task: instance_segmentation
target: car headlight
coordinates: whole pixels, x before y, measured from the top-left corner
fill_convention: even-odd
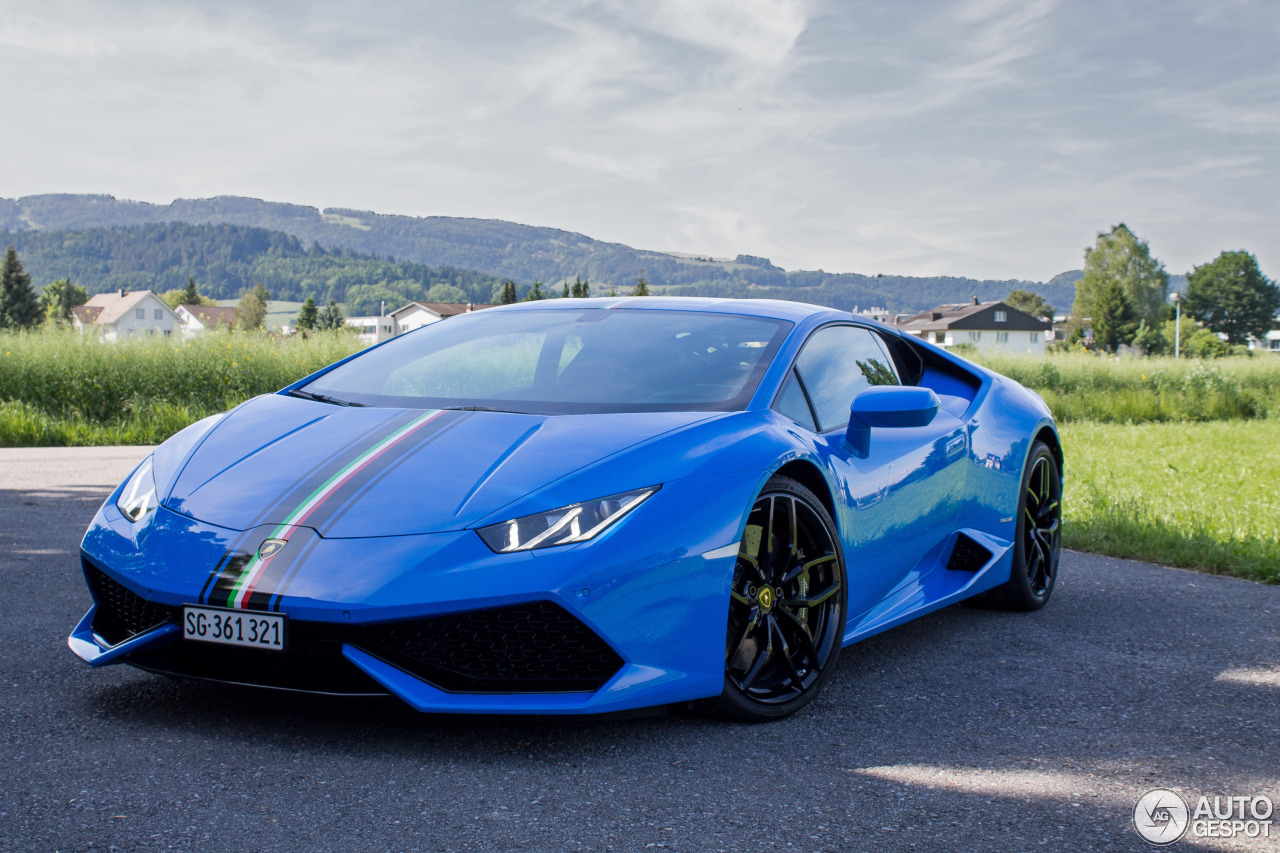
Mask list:
[[[152,456],[148,457],[135,471],[127,481],[116,503],[118,510],[131,522],[139,522],[156,507],[157,499],[152,463]]]
[[[563,507],[503,522],[478,529],[478,533],[487,546],[499,553],[522,551],[586,541],[596,536],[630,512],[655,493],[661,487],[651,486]]]

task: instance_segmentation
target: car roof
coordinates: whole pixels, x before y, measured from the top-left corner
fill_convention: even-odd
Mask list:
[[[663,296],[634,297],[559,298],[497,306],[484,311],[535,310],[632,309],[655,310],[692,311],[766,317],[791,321],[798,324],[817,315],[829,315],[833,317],[849,317],[848,312],[841,312],[828,307],[782,300]]]

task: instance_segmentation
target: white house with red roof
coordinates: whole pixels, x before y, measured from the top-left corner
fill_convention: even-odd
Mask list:
[[[73,309],[73,326],[81,332],[94,331],[101,340],[111,342],[134,335],[170,336],[181,328],[181,320],[173,309],[150,290],[127,292],[119,291],[94,295],[84,304]]]

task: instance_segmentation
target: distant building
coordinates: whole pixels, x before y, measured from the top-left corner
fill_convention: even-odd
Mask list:
[[[1276,353],[1280,353],[1280,328],[1269,330],[1262,339],[1251,337],[1249,338],[1248,345],[1250,349],[1254,349],[1265,350]]]
[[[411,302],[384,316],[349,317],[345,323],[360,330],[358,339],[368,344],[377,343],[453,316],[493,307],[488,304],[421,302]]]
[[[1052,331],[1051,324],[1001,302],[980,302],[975,298],[972,303],[942,305],[912,317],[898,326],[901,330],[945,348],[966,343],[983,351],[1036,355],[1044,354],[1046,341]]]
[[[234,324],[236,308],[231,306],[182,305],[174,310],[180,321],[184,338],[189,338],[220,327],[231,329]]]
[[[144,290],[128,292],[119,291],[94,295],[83,305],[76,307],[73,312],[72,326],[82,333],[93,331],[102,341],[113,342],[122,338],[138,335],[155,335],[170,336],[181,327],[181,321],[176,313],[154,293]]]

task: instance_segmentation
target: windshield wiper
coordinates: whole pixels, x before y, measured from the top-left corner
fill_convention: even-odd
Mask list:
[[[296,389],[289,392],[290,396],[292,396],[324,403],[346,407],[361,407],[365,405],[357,402],[343,400],[327,395],[314,393],[300,389]]]
[[[502,409],[485,406],[446,406],[441,408],[444,410],[461,411],[495,412],[502,413],[528,414],[528,412]]]

